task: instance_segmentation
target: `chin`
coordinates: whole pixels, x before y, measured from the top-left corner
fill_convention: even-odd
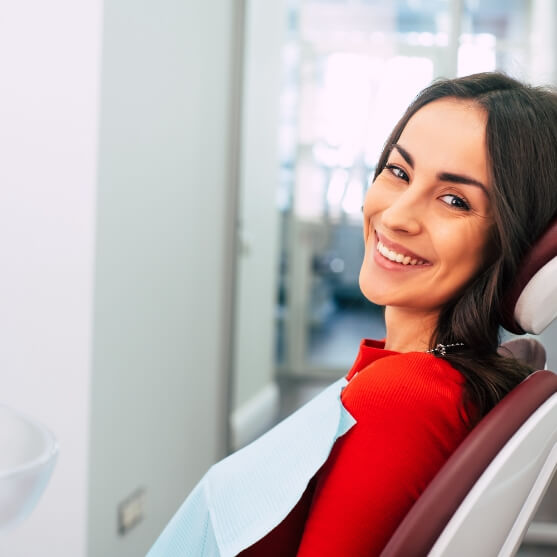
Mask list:
[[[371,285],[367,284],[360,273],[359,282],[359,287],[361,292],[366,299],[375,305],[382,306],[386,305],[385,301],[375,290]]]

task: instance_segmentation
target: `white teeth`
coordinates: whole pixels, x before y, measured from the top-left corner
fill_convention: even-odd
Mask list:
[[[390,260],[394,262],[400,263],[404,265],[411,265],[424,264],[425,262],[409,256],[398,253],[386,247],[382,242],[378,241],[377,246],[377,250],[385,257]]]

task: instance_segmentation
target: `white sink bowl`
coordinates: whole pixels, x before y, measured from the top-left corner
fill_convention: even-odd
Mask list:
[[[48,482],[55,464],[58,452],[58,445],[54,437],[45,427],[33,420],[0,404],[0,531],[13,526],[25,518],[35,506]]]

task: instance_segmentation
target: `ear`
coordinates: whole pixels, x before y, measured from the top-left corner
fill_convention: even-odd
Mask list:
[[[551,222],[547,229],[534,244],[526,255],[521,264],[518,273],[503,299],[504,320],[502,324],[508,331],[518,334],[530,333],[539,334],[557,317],[557,216]]]

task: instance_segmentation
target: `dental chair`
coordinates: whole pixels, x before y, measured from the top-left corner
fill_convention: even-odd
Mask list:
[[[511,392],[477,425],[444,465],[403,520],[382,552],[380,557],[508,557],[516,553],[549,486],[557,468],[557,375],[545,369],[545,349],[533,338],[519,338],[503,344],[499,353],[514,356],[538,369]],[[555,219],[524,260],[521,269],[505,299],[505,328],[515,334],[531,333],[540,334],[557,316],[557,219]],[[531,530],[536,531],[535,522]]]

